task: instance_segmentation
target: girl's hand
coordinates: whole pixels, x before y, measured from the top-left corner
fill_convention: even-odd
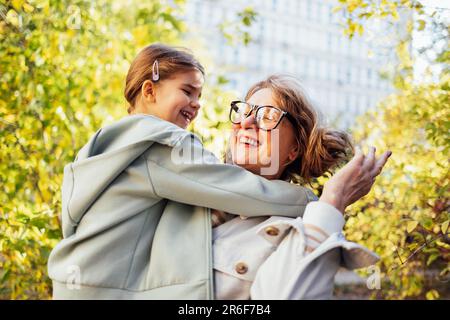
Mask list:
[[[392,153],[391,151],[384,152],[377,160],[375,157],[375,147],[371,147],[366,157],[361,150],[357,150],[353,159],[349,162],[325,183],[323,191],[319,201],[324,201],[334,206],[343,214],[346,207],[355,202],[367,194],[370,190],[375,181],[376,177],[381,173],[383,167]]]

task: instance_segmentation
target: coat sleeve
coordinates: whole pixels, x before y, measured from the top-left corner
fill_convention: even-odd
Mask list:
[[[298,249],[300,243],[295,231],[291,229],[287,236],[282,241],[276,251],[269,256],[268,258],[259,268],[252,285],[250,294],[252,299],[272,299],[291,300],[314,299],[330,299],[332,295],[334,286],[334,277],[339,268],[340,262],[340,253],[338,248],[334,248],[326,251],[313,259],[307,259],[307,255],[301,255]]]
[[[282,181],[278,180],[271,181],[247,171],[235,165],[223,164],[210,152],[205,149],[199,141],[193,140],[188,147],[189,155],[196,155],[192,157],[185,157],[187,148],[183,149],[184,154],[180,157],[180,149],[155,143],[145,154],[150,183],[156,196],[187,204],[211,208],[245,216],[275,215],[293,217],[301,216],[308,202],[315,197],[311,190]]]
[[[375,263],[378,259],[366,249],[356,244],[344,240],[341,232],[344,222],[342,214],[333,207],[320,201],[310,203],[307,208],[303,219],[299,218],[272,224],[271,228],[281,229],[280,235],[285,234],[287,235],[278,239],[264,233],[268,225],[261,227],[258,233],[278,247],[259,268],[251,288],[251,299],[287,299],[291,300],[308,299],[330,299],[333,293],[334,285],[334,278],[338,270],[343,264],[343,254],[352,258],[353,266],[363,267]],[[321,236],[317,231],[330,234],[325,240],[317,245],[313,243]],[[309,252],[307,248],[313,248]]]

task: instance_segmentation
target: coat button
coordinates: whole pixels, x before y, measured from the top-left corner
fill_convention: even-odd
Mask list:
[[[277,236],[279,233],[279,229],[271,226],[270,226],[265,229],[266,234],[268,234],[270,236]]]
[[[248,267],[245,263],[241,262],[240,262],[236,264],[235,268],[236,272],[240,274],[244,274],[248,271]]]

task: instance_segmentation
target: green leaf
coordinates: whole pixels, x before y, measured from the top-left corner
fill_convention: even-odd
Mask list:
[[[425,217],[421,219],[420,223],[424,228],[428,230],[432,230],[434,225],[433,220],[429,217]]]
[[[48,219],[39,217],[38,217],[31,219],[29,222],[30,225],[33,226],[37,227],[38,229],[42,229],[46,227],[48,223]]]
[[[431,265],[436,259],[440,257],[440,256],[439,252],[438,254],[432,254],[428,257],[427,261],[426,265],[427,263],[427,266]]]
[[[443,234],[446,234],[448,232],[448,228],[449,226],[450,220],[448,220],[444,222],[441,225],[441,230]]]
[[[2,273],[0,275],[0,283],[4,283],[9,277],[11,270],[9,269],[5,270],[2,270]]]

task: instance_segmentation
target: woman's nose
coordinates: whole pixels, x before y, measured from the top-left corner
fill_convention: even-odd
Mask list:
[[[241,127],[245,129],[249,129],[251,128],[256,129],[256,125],[255,116],[253,113],[248,116],[249,117],[244,118],[241,122]]]

